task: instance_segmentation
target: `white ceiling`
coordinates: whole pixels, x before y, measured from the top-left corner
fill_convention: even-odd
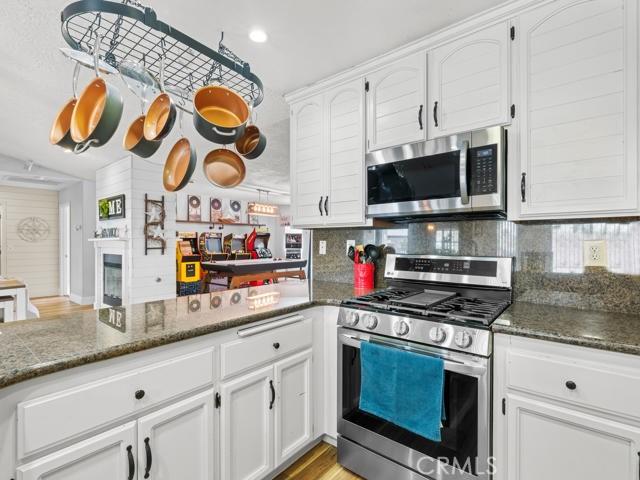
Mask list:
[[[282,190],[288,190],[289,167],[288,109],[282,98],[282,94],[309,84],[503,2],[503,0],[401,0],[396,2],[385,0],[239,0],[223,2],[216,0],[148,0],[160,19],[207,44],[217,46],[221,30],[225,32],[225,44],[247,61],[266,86],[265,101],[257,108],[258,124],[268,137],[267,151],[259,158],[248,162],[247,183]],[[78,156],[66,153],[48,143],[48,134],[51,123],[58,110],[71,96],[72,64],[57,51],[66,44],[60,34],[60,12],[69,0],[3,0],[0,4],[0,16],[3,20],[0,38],[0,154],[22,160],[33,160],[36,164],[87,179],[95,179],[95,169],[124,156],[120,141],[127,126],[139,113],[139,104],[118,78],[111,77],[110,81],[120,88],[125,98],[125,111],[119,130],[109,144]],[[195,143],[200,158],[215,147],[198,136],[190,124],[191,116],[185,115],[185,132]],[[247,38],[248,30],[259,26],[269,34],[269,42],[257,45]],[[160,166],[178,134],[174,131],[151,161]],[[80,86],[87,82],[92,73],[85,69],[80,76]],[[196,182],[206,182],[198,169]]]

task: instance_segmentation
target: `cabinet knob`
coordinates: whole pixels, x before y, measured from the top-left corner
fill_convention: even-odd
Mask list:
[[[575,390],[577,387],[576,383],[573,381],[570,380],[565,383],[566,387],[570,390]]]
[[[280,343],[277,342],[273,344],[273,348],[277,350],[280,348]]]
[[[135,393],[135,398],[139,400],[143,398],[145,395],[145,391],[143,390],[137,390]]]

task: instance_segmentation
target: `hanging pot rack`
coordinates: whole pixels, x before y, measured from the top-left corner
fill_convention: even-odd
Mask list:
[[[264,97],[263,84],[251,70],[249,64],[241,59],[222,43],[224,36],[220,40],[217,51],[205,45],[158,19],[154,10],[133,0],[119,2],[104,0],[80,0],[66,6],[61,13],[62,35],[69,46],[76,50],[91,54],[96,36],[102,36],[99,57],[107,63],[117,69],[124,60],[139,62],[156,78],[160,78],[161,64],[160,58],[164,58],[164,80],[169,92],[188,92],[190,96],[200,87],[212,84],[223,85],[233,90],[255,106],[259,105]]]

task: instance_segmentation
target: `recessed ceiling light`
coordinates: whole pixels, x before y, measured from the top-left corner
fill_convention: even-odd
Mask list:
[[[252,29],[249,34],[249,38],[253,41],[257,43],[263,43],[267,41],[268,37],[265,31],[260,29]]]

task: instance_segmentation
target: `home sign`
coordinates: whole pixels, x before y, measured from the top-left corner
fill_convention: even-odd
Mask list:
[[[99,200],[98,202],[99,220],[105,220],[118,219],[125,218],[125,194],[119,195]]]

